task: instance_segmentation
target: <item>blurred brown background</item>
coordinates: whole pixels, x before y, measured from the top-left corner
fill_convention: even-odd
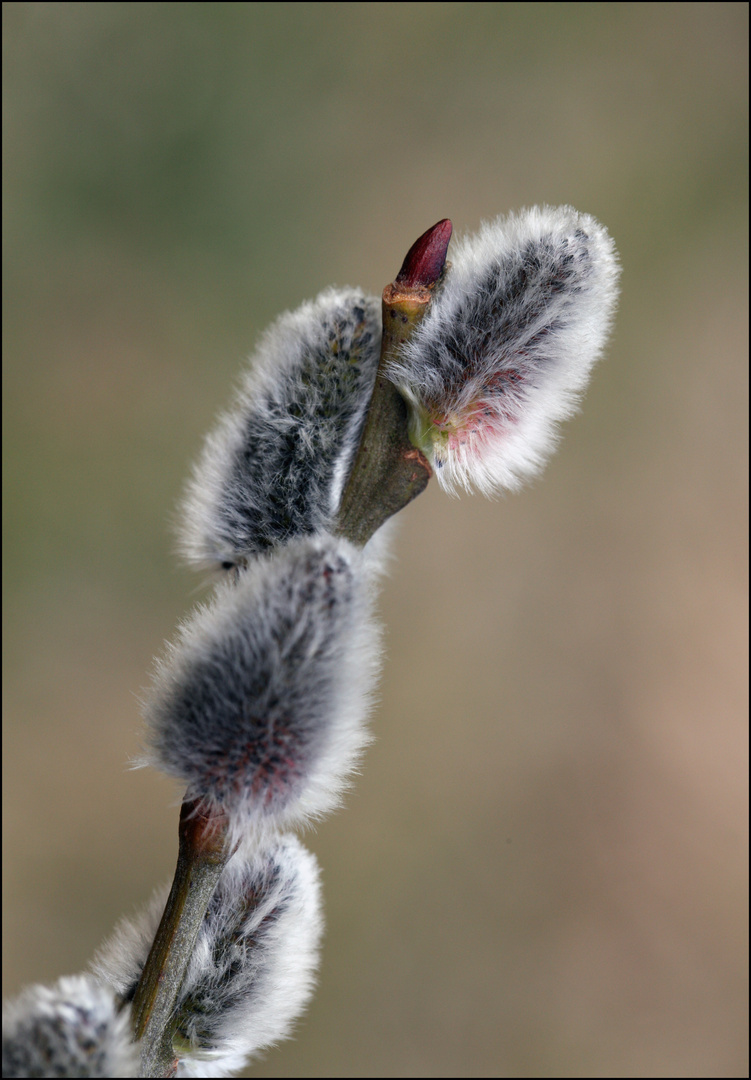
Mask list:
[[[139,746],[138,698],[153,656],[197,598],[195,577],[175,565],[169,521],[189,465],[259,333],[273,317],[334,282],[380,292],[416,236],[444,215],[462,232],[499,213],[539,202],[570,203],[607,224],[623,257],[623,292],[613,343],[544,478],[516,497],[447,499],[435,485],[402,516],[392,571],[382,597],[388,648],[374,747],[347,807],[307,837],[323,866],[328,925],[319,990],[297,1034],[252,1071],[255,1076],[747,1076],[746,165],[748,7],[744,4],[480,4],[10,3],[3,5],[5,108],[5,489],[4,994],[81,969],[121,914],[134,910],[174,868],[178,792],[157,774],[126,771]]]

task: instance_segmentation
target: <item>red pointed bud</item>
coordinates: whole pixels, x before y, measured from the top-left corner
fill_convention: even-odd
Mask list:
[[[442,219],[419,237],[412,246],[406,256],[400,271],[396,278],[396,284],[407,288],[421,287],[432,287],[440,276],[445,264],[447,251],[452,232],[452,222],[448,219]]]

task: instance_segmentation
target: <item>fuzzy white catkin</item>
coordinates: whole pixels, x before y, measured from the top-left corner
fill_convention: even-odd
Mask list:
[[[113,989],[89,973],[61,978],[52,987],[32,986],[18,998],[3,1007],[2,1077],[133,1077],[138,1075],[139,1055],[131,1036],[129,1007],[120,1010]]]
[[[208,1077],[231,1076],[244,1067],[253,1055],[288,1036],[312,995],[323,924],[317,859],[292,835],[283,835],[256,852],[242,846],[225,868],[205,916],[176,1006],[180,1019],[174,1045],[179,1062],[177,1076]],[[167,896],[167,888],[157,892],[146,909],[133,919],[124,919],[96,956],[95,971],[127,999],[132,996],[153,940]]]
[[[203,567],[229,569],[295,536],[314,533],[331,527],[347,474],[357,448],[373,386],[380,353],[381,327],[380,301],[357,290],[330,288],[294,311],[282,315],[264,334],[231,408],[208,437],[183,501],[179,539],[181,552],[188,562]]]
[[[614,245],[605,228],[590,216],[567,207],[542,206],[484,224],[479,233],[463,240],[452,254],[450,267],[425,317],[387,373],[412,405],[411,436],[433,465],[440,484],[452,493],[458,486],[492,495],[505,488],[515,489],[540,470],[556,445],[558,424],[575,412],[594,364],[605,345],[616,304],[619,269]]]
[[[284,827],[320,815],[336,806],[370,738],[365,723],[377,670],[379,632],[372,614],[372,589],[363,554],[350,543],[325,535],[295,540],[251,564],[235,581],[222,582],[210,604],[202,608],[182,627],[178,640],[158,667],[153,692],[145,703],[150,749],[146,762],[187,783],[186,799],[202,799],[206,807],[227,813],[229,841],[239,840],[253,830]]]

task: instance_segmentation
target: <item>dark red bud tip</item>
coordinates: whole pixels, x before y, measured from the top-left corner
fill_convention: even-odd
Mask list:
[[[405,287],[430,287],[437,281],[444,267],[448,247],[452,232],[452,222],[448,219],[443,219],[424,233],[412,246],[406,256],[400,271],[396,278],[396,283]]]

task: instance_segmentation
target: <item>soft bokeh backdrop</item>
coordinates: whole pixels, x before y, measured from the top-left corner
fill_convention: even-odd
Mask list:
[[[334,282],[380,292],[419,233],[446,215],[461,232],[498,213],[538,202],[570,203],[607,224],[623,257],[623,294],[613,342],[543,481],[501,502],[446,498],[435,486],[403,513],[392,571],[382,597],[388,649],[374,745],[348,806],[307,838],[323,865],[328,926],[319,990],[294,1039],[268,1054],[253,1076],[746,1076],[746,754],[746,460],[747,6],[739,3],[478,4],[6,3],[4,18],[5,488],[4,993],[81,969],[122,912],[132,911],[174,868],[178,792],[161,776],[125,768],[139,746],[138,698],[154,655],[197,598],[195,577],[176,566],[168,523],[190,463],[262,328],[276,315]]]

